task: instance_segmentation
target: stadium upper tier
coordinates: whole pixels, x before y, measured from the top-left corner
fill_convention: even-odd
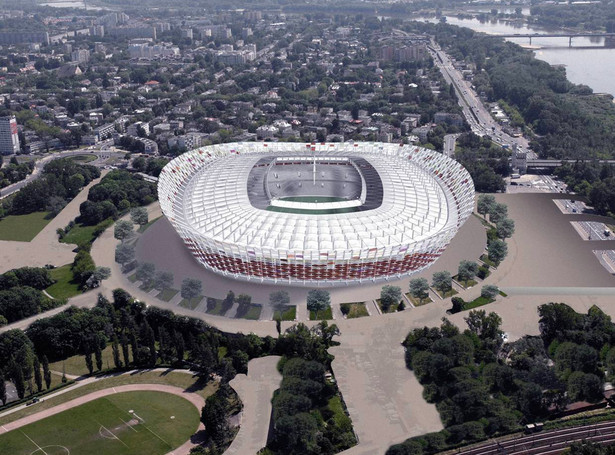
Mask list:
[[[195,257],[207,268],[236,278],[313,286],[376,280],[413,273],[427,266],[438,257],[472,211],[474,199],[474,187],[468,172],[456,162],[436,152],[411,146],[375,143],[306,144],[302,143],[255,143],[224,144],[200,148],[179,156],[165,167],[159,177],[159,198],[162,209]]]

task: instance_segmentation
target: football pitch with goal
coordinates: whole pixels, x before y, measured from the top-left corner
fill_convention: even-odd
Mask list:
[[[187,400],[179,396],[161,392],[144,391],[119,393],[95,400],[4,434],[0,436],[0,454],[23,455],[157,455],[165,454],[186,442],[197,430],[199,422],[199,410]]]

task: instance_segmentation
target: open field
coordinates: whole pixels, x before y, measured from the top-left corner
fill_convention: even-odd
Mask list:
[[[0,240],[12,241],[29,242],[52,220],[46,218],[49,212],[36,212],[25,215],[11,215],[0,220]]]
[[[64,243],[80,245],[93,241],[94,237],[93,233],[97,226],[87,226],[80,224],[75,224],[66,235],[62,238],[61,242]]]
[[[197,429],[200,415],[194,405],[184,398],[166,393],[145,391],[120,393],[98,399],[12,431],[0,436],[0,453],[22,455],[65,455],[94,454],[101,455],[164,454],[184,443]]]
[[[50,274],[53,279],[58,281],[45,290],[53,297],[59,299],[69,298],[81,293],[80,287],[78,282],[74,281],[74,276],[71,268],[72,264],[69,264],[50,270]]]
[[[163,370],[156,370],[152,371],[141,371],[112,376],[86,384],[51,398],[47,398],[33,406],[26,407],[0,418],[0,426],[53,407],[98,390],[130,384],[150,384],[169,385],[189,390],[205,398],[214,393],[218,389],[218,384],[214,382],[207,382],[188,373]]]

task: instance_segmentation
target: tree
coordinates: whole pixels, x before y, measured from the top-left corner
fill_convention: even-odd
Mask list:
[[[92,353],[91,351],[87,351],[85,355],[85,360],[86,366],[88,370],[90,375],[93,373],[93,364]]]
[[[315,289],[309,291],[307,297],[307,307],[308,311],[318,312],[324,310],[330,306],[330,295],[328,291],[321,289]]]
[[[95,354],[96,367],[98,371],[101,371],[103,366],[102,355],[102,353],[100,343],[98,339],[95,339],[94,344],[94,356]]]
[[[119,240],[123,240],[129,238],[133,233],[134,224],[130,221],[124,220],[119,220],[116,224],[114,230],[114,237]]]
[[[115,251],[115,261],[120,264],[123,265],[127,263],[132,262],[135,258],[135,247],[136,246],[124,243],[120,243],[122,244],[117,245]]]
[[[492,206],[496,203],[494,195],[486,194],[482,194],[478,196],[477,207],[477,212],[485,217],[487,213],[490,213]]]
[[[245,294],[241,294],[237,297],[237,301],[239,305],[250,305],[252,300],[252,297],[249,295]]]
[[[229,429],[226,417],[226,407],[222,399],[217,393],[208,397],[205,405],[202,409],[201,420],[205,426],[206,432],[212,440],[217,446],[221,445],[224,441],[228,434]]]
[[[397,305],[400,301],[402,297],[401,292],[401,288],[397,286],[386,285],[381,288],[381,296],[380,298],[383,311],[388,312],[388,311],[392,305]]]
[[[182,281],[181,290],[181,297],[188,300],[192,299],[198,296],[202,291],[202,283],[200,280],[189,278],[187,278]]]
[[[580,371],[576,371],[571,374],[567,382],[567,390],[569,398],[573,401],[583,401],[596,402],[604,399],[602,383],[599,377],[593,374],[584,373]]]
[[[146,225],[148,222],[148,213],[146,207],[136,207],[131,209],[130,216],[133,223],[142,226]]]
[[[462,297],[453,296],[451,300],[453,305],[451,311],[453,313],[457,313],[463,310],[464,304],[465,306],[465,302]]]
[[[2,405],[4,406],[6,404],[7,400],[6,385],[4,377],[0,372],[0,401],[2,401]]]
[[[502,203],[496,203],[492,205],[489,211],[489,218],[491,222],[497,224],[500,220],[505,219],[508,215],[508,209],[506,205]]]
[[[502,319],[497,313],[493,312],[488,314],[483,310],[472,310],[466,318],[464,319],[468,326],[470,331],[476,334],[481,340],[495,340],[501,345],[503,338],[503,333],[500,329]]]
[[[284,306],[290,304],[290,296],[288,292],[284,290],[276,290],[270,294],[269,299],[270,305],[277,309],[280,309]]]
[[[122,363],[120,358],[119,345],[118,339],[116,334],[114,334],[113,337],[112,344],[112,348],[114,364],[115,368],[118,369],[122,367]]]
[[[481,296],[490,300],[494,299],[499,293],[499,289],[497,286],[493,285],[484,285],[481,289]]]
[[[51,379],[52,379],[48,361],[47,356],[43,355],[41,360],[43,371],[43,377],[45,382],[46,388],[47,389],[49,389],[51,384]]]
[[[153,282],[155,278],[155,265],[152,263],[143,263],[137,268],[136,275],[137,280],[141,281],[145,286],[149,286]]]
[[[497,265],[507,256],[508,250],[506,243],[503,240],[497,239],[489,243],[488,250],[488,258],[492,261]]]
[[[25,395],[26,386],[23,373],[21,366],[14,363],[10,369],[11,373],[11,379],[16,389],[17,394],[19,399],[23,399]]]
[[[35,383],[37,388],[37,392],[41,392],[43,380],[42,381],[41,369],[40,360],[39,362],[38,357],[35,356],[33,365],[34,369],[34,375]]]
[[[473,261],[463,260],[459,262],[458,271],[458,279],[464,282],[464,285],[467,286],[469,280],[473,280],[478,272],[479,267],[477,263]]]
[[[496,226],[496,230],[498,237],[503,239],[510,238],[513,234],[515,230],[515,224],[513,220],[508,218],[504,218],[499,221]]]
[[[165,289],[173,286],[174,278],[173,273],[169,272],[160,271],[156,273],[154,280],[154,289],[161,291]]]
[[[452,278],[450,273],[446,271],[439,272],[435,272],[432,277],[432,286],[442,294],[443,296],[452,289]]]
[[[416,299],[419,299],[420,303],[422,303],[423,299],[427,298],[429,294],[428,295],[429,289],[429,284],[426,278],[415,278],[410,281],[409,286],[409,291],[411,296]]]
[[[100,286],[100,283],[104,280],[109,278],[111,274],[111,271],[109,267],[104,267],[100,266],[95,268],[95,269],[90,276],[86,281],[86,287],[92,289]]]

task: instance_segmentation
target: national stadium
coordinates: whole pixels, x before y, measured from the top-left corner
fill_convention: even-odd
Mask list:
[[[415,146],[384,143],[272,143],[248,142],[222,144],[204,147],[185,153],[168,163],[159,175],[158,192],[162,210],[193,255],[205,268],[232,278],[261,282],[305,286],[323,286],[346,285],[400,278],[426,268],[438,258],[473,210],[474,186],[469,173],[458,163],[437,152]]]

